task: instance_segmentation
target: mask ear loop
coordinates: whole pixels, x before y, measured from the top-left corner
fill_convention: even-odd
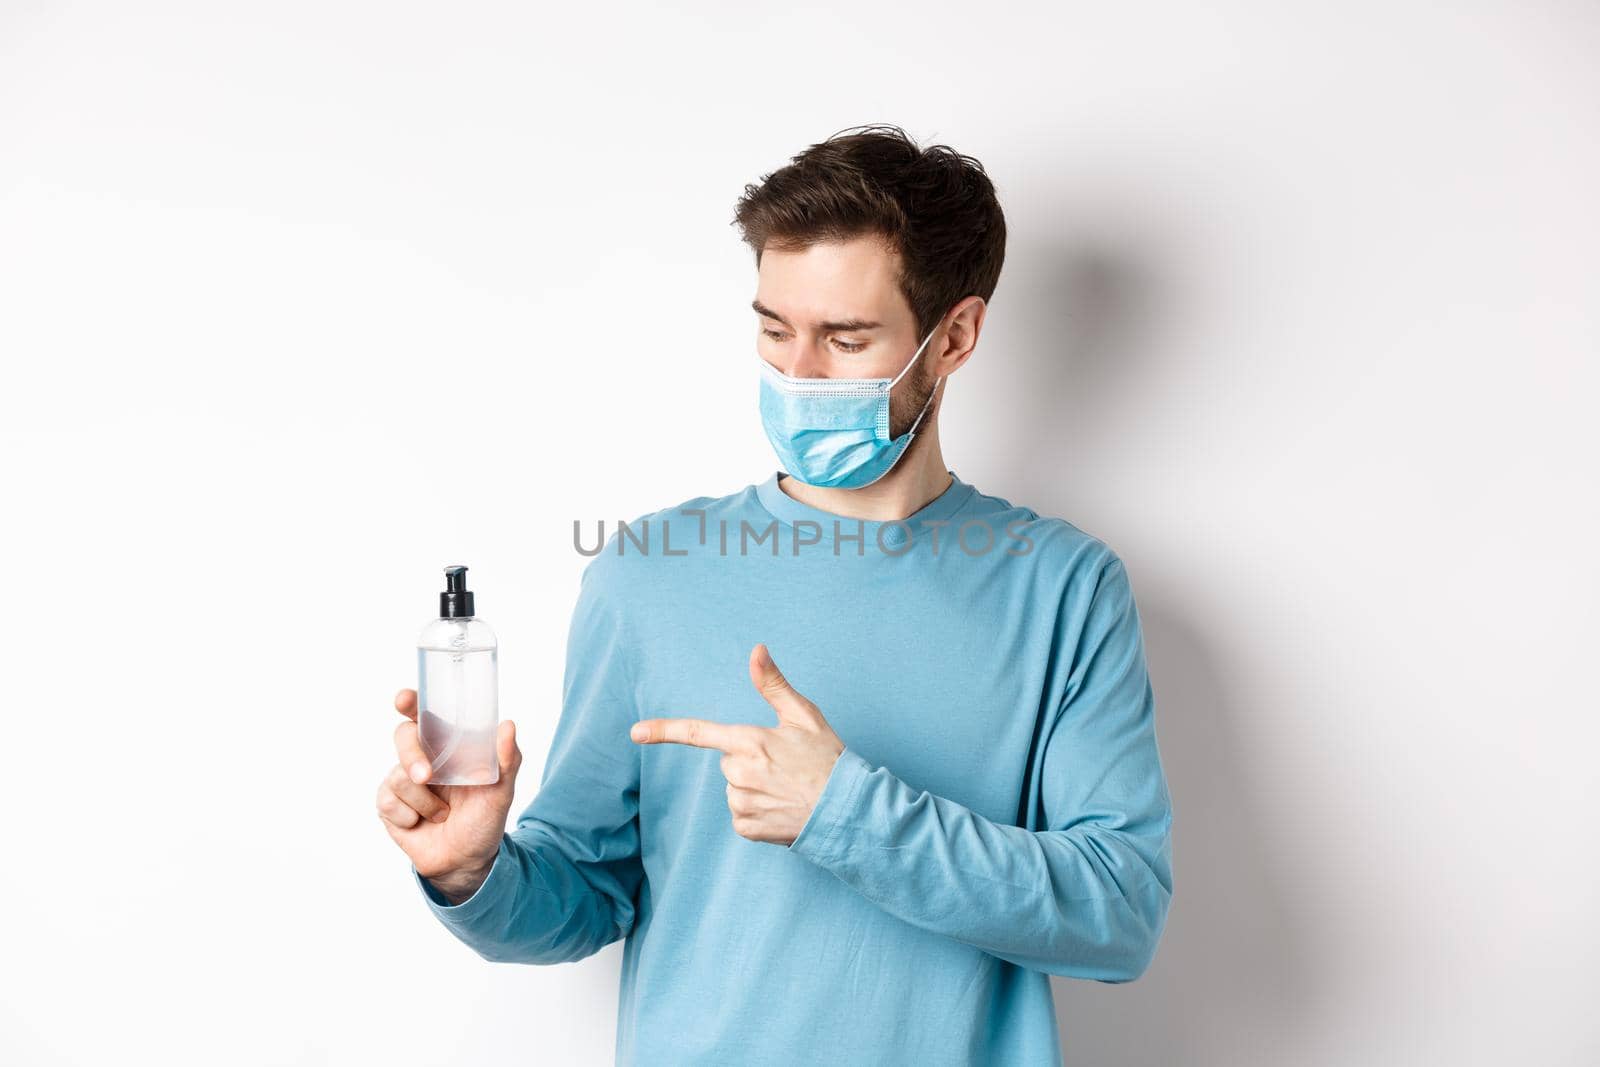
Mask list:
[[[937,330],[937,325],[927,336],[914,354],[901,371],[889,381],[886,391],[891,390],[896,383],[903,377],[916,362]]]
[[[923,417],[929,409],[932,403],[934,397],[943,381],[943,377],[938,377],[936,381],[934,388],[930,391],[930,395],[919,415],[907,432],[908,437],[914,437],[916,429]]]
[[[937,325],[926,337],[917,351],[901,372],[892,379],[886,392],[906,374],[921,354],[937,330]],[[913,437],[917,427],[931,405],[934,397],[943,381],[943,377],[939,377],[936,381],[935,385],[923,407],[912,426],[907,432],[908,438]]]

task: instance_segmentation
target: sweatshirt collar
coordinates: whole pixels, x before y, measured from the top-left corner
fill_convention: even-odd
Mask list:
[[[921,523],[948,518],[969,501],[975,491],[974,486],[961,480],[953,470],[946,470],[953,477],[950,485],[938,496],[902,520],[878,520],[860,519],[823,510],[789,496],[778,484],[780,479],[790,477],[786,472],[776,470],[756,487],[758,499],[765,509],[782,522],[792,525],[803,520],[816,523],[821,530],[831,534],[833,521],[839,522],[841,530],[854,532],[859,524],[868,536],[876,536],[879,527],[903,522],[914,534],[921,531]]]

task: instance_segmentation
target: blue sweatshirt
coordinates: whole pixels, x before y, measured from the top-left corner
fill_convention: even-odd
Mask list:
[[[619,1064],[1045,1064],[1062,1062],[1049,975],[1118,983],[1138,978],[1154,956],[1171,900],[1171,801],[1160,758],[1138,614],[1125,566],[1107,545],[1070,524],[983,493],[960,479],[905,521],[876,522],[840,517],[787,496],[777,474],[722,498],[701,497],[632,520],[598,546],[593,524],[568,641],[562,707],[538,793],[504,837],[486,882],[456,907],[411,869],[435,917],[487,961],[541,964],[580,960],[624,938],[615,1056]],[[774,727],[777,717],[748,678],[748,655],[764,641],[791,685],[815,703],[845,745],[806,824],[789,846],[750,840],[733,831],[718,751],[678,744],[638,745],[628,733],[638,719],[682,716]]]

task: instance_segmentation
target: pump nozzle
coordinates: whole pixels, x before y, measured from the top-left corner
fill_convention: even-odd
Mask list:
[[[474,597],[472,592],[467,590],[466,583],[467,566],[453,565],[445,568],[447,587],[440,595],[440,618],[463,618],[472,617],[475,613]]]

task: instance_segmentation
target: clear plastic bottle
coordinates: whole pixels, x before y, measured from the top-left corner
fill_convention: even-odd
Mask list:
[[[495,741],[498,722],[497,639],[488,624],[475,616],[473,593],[466,589],[466,566],[445,567],[446,589],[440,595],[440,616],[423,629],[418,639],[419,699],[419,738],[433,769],[428,785],[484,785],[498,782],[498,761]]]

